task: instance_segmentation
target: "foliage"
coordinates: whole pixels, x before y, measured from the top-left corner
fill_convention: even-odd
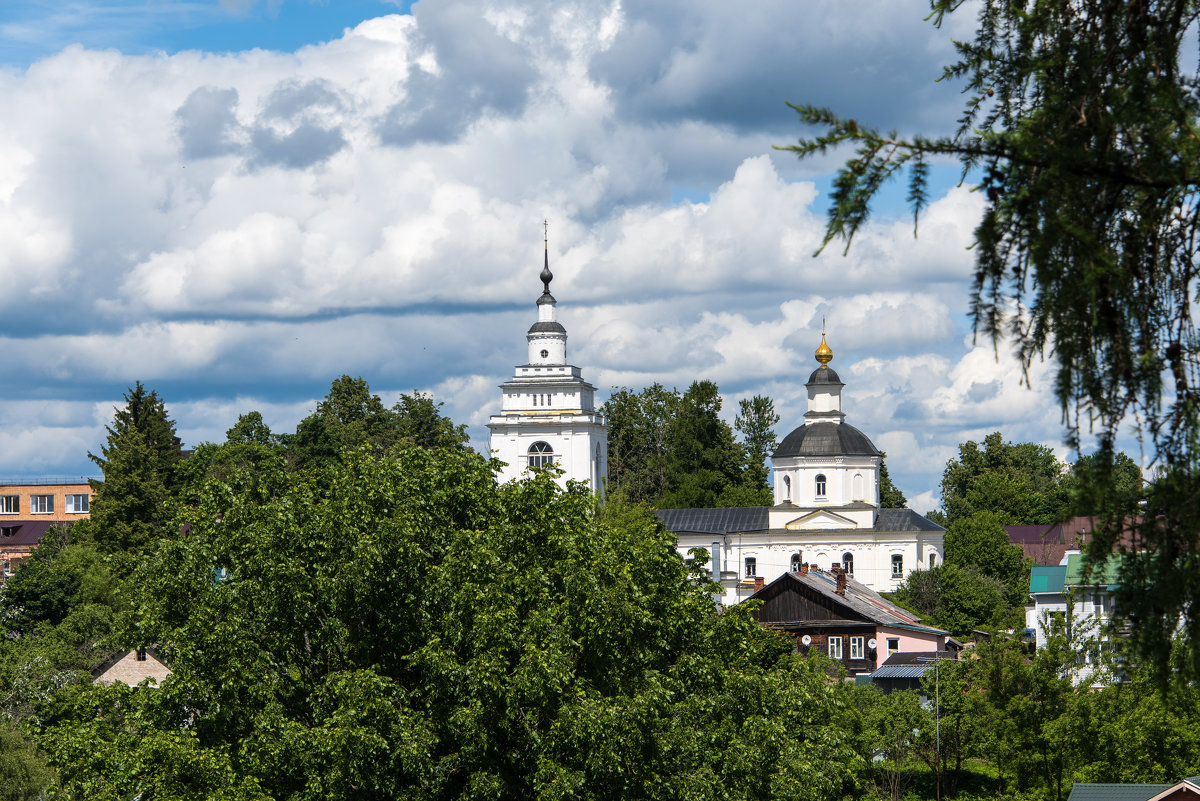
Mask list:
[[[975,233],[976,269],[971,304],[976,330],[998,342],[1010,338],[1025,365],[1051,351],[1058,367],[1055,385],[1073,447],[1090,431],[1100,442],[1098,499],[1106,517],[1104,530],[1092,542],[1090,557],[1097,562],[1124,542],[1127,527],[1137,532],[1123,569],[1121,615],[1132,624],[1133,640],[1147,660],[1166,667],[1179,619],[1190,647],[1189,676],[1200,675],[1200,491],[1200,399],[1196,394],[1200,341],[1194,328],[1200,212],[1199,79],[1185,42],[1200,16],[1200,4],[1186,0],[1151,0],[1141,3],[1059,0],[1014,3],[984,0],[974,39],[956,42],[957,61],[946,68],[944,77],[963,83],[967,101],[953,136],[900,138],[811,106],[795,106],[803,121],[824,130],[790,148],[804,157],[849,143],[857,151],[836,176],[825,240],[850,239],[868,218],[870,202],[887,179],[908,169],[910,202],[917,217],[928,202],[928,160],[947,154],[962,162],[964,179],[975,181],[987,205]],[[1136,515],[1116,492],[1114,445],[1122,425],[1133,423],[1161,474]],[[960,0],[932,0],[934,24],[963,5]]]
[[[31,801],[43,797],[44,789],[52,779],[52,773],[30,739],[16,726],[8,721],[0,720],[0,801]]]
[[[910,573],[892,594],[897,602],[921,615],[927,622],[950,631],[957,636],[969,636],[972,631],[978,629],[1012,628],[1020,623],[1023,611],[1009,604],[1009,589],[1003,582],[982,573],[975,567],[961,567],[949,561],[930,570],[917,570]]]
[[[498,487],[485,460],[469,452],[402,448],[383,458],[367,448],[302,473],[258,465],[255,480],[209,481],[183,516],[188,525],[137,576],[136,637],[163,644],[175,675],[153,693],[79,685],[65,690],[43,737],[67,797],[312,798],[822,798],[841,795],[853,784],[855,767],[840,690],[793,653],[788,642],[756,625],[746,607],[715,615],[708,589],[675,553],[673,539],[646,509],[611,501],[602,511],[582,486],[563,492],[548,474]],[[214,581],[215,567],[230,568],[230,579]]]
[[[180,444],[162,399],[153,391],[148,392],[138,381],[125,395],[126,405],[115,409],[113,423],[107,427],[107,440],[99,456],[89,453],[89,457],[103,470],[104,480],[92,483],[95,494],[90,504],[90,522],[88,527],[100,549],[110,552],[135,552],[145,548],[152,542],[169,513],[165,506],[176,483],[175,467],[181,456]]]
[[[299,467],[318,465],[339,459],[343,450],[368,446],[381,454],[403,445],[434,448],[466,449],[468,440],[465,425],[456,425],[441,413],[441,403],[422,393],[402,394],[393,408],[388,409],[363,378],[343,375],[333,381],[329,392],[313,413],[300,422],[294,435],[284,438],[289,446],[293,463]]]
[[[767,483],[768,477],[767,459],[775,449],[777,440],[774,428],[781,420],[775,410],[773,400],[766,396],[756,395],[739,401],[739,413],[735,419],[734,429],[742,434],[746,465],[744,472],[743,483],[747,488],[759,490],[758,499],[741,505],[771,505],[772,495]]]
[[[946,563],[977,570],[980,575],[994,579],[1003,587],[1009,606],[1021,606],[1027,601],[1029,585],[1029,568],[1021,548],[1011,543],[1004,526],[1011,518],[1000,511],[974,511],[970,516],[953,520],[946,533],[944,543]]]
[[[639,392],[623,389],[615,391],[602,408],[609,427],[609,489],[634,502],[645,501],[661,508],[729,507],[771,504],[765,461],[775,444],[774,427],[779,419],[771,399],[761,395],[741,400],[735,424],[745,441],[737,443],[732,429],[720,416],[722,402],[717,385],[710,381],[695,381],[684,394],[655,384]]]
[[[1005,525],[1055,524],[1068,515],[1070,506],[1068,491],[1061,485],[1065,469],[1050,448],[1032,443],[1005,442],[999,432],[987,435],[982,444],[972,441],[960,444],[958,458],[949,461],[944,471],[941,486],[942,505],[949,525],[982,511],[1000,513],[1008,518]]]
[[[886,452],[881,452],[881,457],[879,478],[880,492],[880,508],[907,508],[908,503],[904,493],[891,481],[886,464]]]

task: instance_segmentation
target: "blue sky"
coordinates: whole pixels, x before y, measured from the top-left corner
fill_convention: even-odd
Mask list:
[[[138,379],[163,394],[187,444],[221,438],[239,414],[257,408],[275,430],[292,430],[341,373],[364,377],[387,402],[412,389],[432,392],[481,447],[504,380],[520,360],[540,285],[542,220],[548,218],[558,311],[570,334],[568,357],[601,389],[716,380],[731,418],[739,398],[767,393],[781,411],[780,438],[803,420],[806,378],[825,318],[851,421],[888,452],[891,472],[919,512],[931,508],[942,469],[962,441],[994,431],[1059,447],[1063,436],[1046,364],[1035,364],[1027,387],[1005,349],[971,341],[967,320],[971,234],[981,206],[950,165],[938,169],[934,202],[915,240],[898,185],[847,257],[835,246],[815,259],[835,156],[804,163],[776,149],[801,134],[785,100],[830,106],[880,128],[935,133],[952,127],[961,97],[935,79],[974,20],[956,13],[940,32],[925,23],[925,0],[763,0],[751,6],[693,0],[437,0],[406,5],[358,0],[248,2],[31,2],[0,3],[0,242],[5,380],[0,386],[0,475],[85,473],[123,389]]]

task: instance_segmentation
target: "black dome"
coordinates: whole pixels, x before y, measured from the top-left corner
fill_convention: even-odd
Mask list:
[[[809,377],[808,384],[831,384],[844,385],[835,371],[827,366],[820,366]]]
[[[879,456],[880,453],[866,435],[854,427],[844,423],[819,422],[808,425],[803,425],[791,432],[781,443],[774,453],[772,458],[806,456]]]
[[[528,331],[529,334],[552,332],[553,333],[566,334],[565,328],[559,323],[555,321],[548,321],[544,322],[535,322]]]

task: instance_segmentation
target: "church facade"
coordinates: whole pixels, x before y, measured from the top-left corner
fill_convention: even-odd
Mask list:
[[[785,573],[840,568],[856,581],[877,592],[894,590],[913,569],[934,567],[941,562],[945,530],[910,509],[881,509],[879,478],[883,456],[864,433],[845,422],[841,395],[844,385],[829,364],[833,355],[823,336],[815,355],[819,365],[807,381],[808,407],[803,424],[787,435],[772,454],[775,505],[725,509],[668,509],[657,512],[664,525],[678,537],[678,549],[685,557],[696,547],[708,551],[712,575],[722,586],[724,604],[738,603]]]
[[[527,361],[517,366],[513,377],[502,385],[501,411],[489,419],[491,455],[506,464],[496,477],[501,482],[518,479],[532,468],[554,465],[563,471],[558,480],[564,487],[568,481],[586,482],[595,492],[602,492],[607,474],[607,430],[603,417],[595,407],[595,387],[583,379],[580,368],[567,363],[566,351],[567,337],[565,327],[556,319],[556,300],[549,290],[553,276],[549,268],[547,242],[544,267],[540,276],[544,289],[536,304],[538,317],[527,332]]]

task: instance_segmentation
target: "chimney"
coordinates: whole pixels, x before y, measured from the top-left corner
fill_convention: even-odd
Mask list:
[[[846,587],[846,571],[839,565],[836,564],[831,567],[831,573],[835,576],[836,584],[836,593],[844,598]]]
[[[761,577],[754,577],[754,592],[756,593],[763,589],[765,582],[765,578]]]

